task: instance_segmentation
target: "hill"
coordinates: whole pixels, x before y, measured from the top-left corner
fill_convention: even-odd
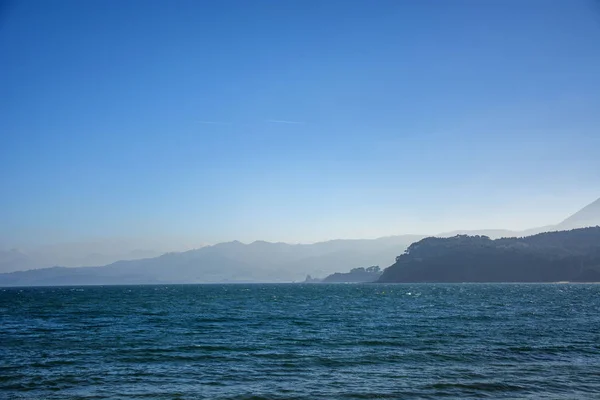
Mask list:
[[[600,281],[600,226],[567,231],[549,232],[521,238],[506,238],[493,240],[486,236],[475,236],[459,235],[449,238],[426,238],[410,245],[405,252],[396,258],[396,263],[384,270],[379,282],[519,282]]]
[[[379,266],[373,266],[365,268],[364,267],[354,268],[347,273],[335,273],[328,276],[321,281],[323,283],[351,283],[374,282],[378,280],[382,272]]]

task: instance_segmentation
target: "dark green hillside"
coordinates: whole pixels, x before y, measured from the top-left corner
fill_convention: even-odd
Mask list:
[[[396,263],[386,269],[378,282],[544,282],[567,281],[600,281],[600,226],[567,231],[551,232],[520,238],[505,238],[493,240],[485,236],[473,236],[459,235],[449,238],[427,238],[414,243],[408,247],[404,254],[396,258]]]

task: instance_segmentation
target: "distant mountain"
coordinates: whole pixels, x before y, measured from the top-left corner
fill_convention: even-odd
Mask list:
[[[475,236],[479,235],[487,236],[493,239],[499,238],[531,236],[539,233],[548,232],[568,230],[572,229],[590,227],[600,226],[600,198],[599,198],[563,221],[555,225],[550,225],[519,231],[500,229],[464,230],[459,230],[437,234],[436,237],[452,237],[458,235],[466,235]]]
[[[30,269],[39,266],[36,260],[22,251],[18,249],[12,249],[4,251],[0,251],[0,273],[6,272],[10,272]]]
[[[89,253],[78,255],[69,254],[67,255],[53,254],[49,252],[34,251],[30,251],[19,249],[9,249],[11,250],[0,251],[0,273],[29,270],[34,268],[49,267],[56,265],[77,266],[95,266],[107,264],[119,260],[128,260],[160,256],[163,253],[151,250],[133,250],[129,252],[117,253]]]
[[[113,242],[69,244],[42,247],[32,250],[14,249],[0,252],[0,279],[0,285],[87,284],[182,282],[277,282],[302,281],[307,274],[321,278],[338,271],[345,271],[367,265],[388,265],[412,243],[425,237],[417,235],[402,235],[369,240],[335,240],[311,244],[272,243],[261,241],[245,244],[235,241],[183,252],[159,255],[156,250],[135,250],[130,243]],[[441,233],[437,237],[452,237],[458,234],[483,235],[493,238],[530,236],[541,232],[554,231],[600,225],[600,198],[559,224],[519,231],[495,229]],[[29,270],[33,268],[50,267],[54,265],[85,266],[105,265],[104,267],[86,268],[48,268]],[[20,271],[10,274],[1,273]]]
[[[575,229],[570,231],[549,232],[521,238],[507,238],[493,240],[485,236],[472,236],[460,235],[449,238],[426,238],[409,246],[403,255],[397,256],[396,263],[384,270],[379,282],[519,282],[600,281],[600,227]]]
[[[62,243],[49,245],[27,246],[12,249],[0,250],[0,273],[26,270],[34,268],[41,268],[59,265],[68,267],[91,266],[105,265],[117,261],[156,257],[171,249],[171,246],[161,246],[157,243],[136,243],[125,240],[114,239],[110,240],[100,240],[88,242]],[[145,248],[139,245],[146,245],[154,249]]]
[[[578,228],[583,227],[600,226],[600,198],[595,201],[577,212],[566,219],[557,225],[556,226],[557,229],[562,230]]]
[[[50,285],[73,284],[154,283],[246,282],[281,282],[302,281],[307,273],[316,276],[325,276],[341,270],[345,270],[375,263],[388,265],[411,243],[423,237],[415,235],[404,235],[368,240],[336,240],[311,244],[292,244],[258,241],[248,244],[235,241],[179,253],[168,253],[158,257],[116,262],[103,267],[69,268],[48,268],[4,274],[0,274],[0,285]]]

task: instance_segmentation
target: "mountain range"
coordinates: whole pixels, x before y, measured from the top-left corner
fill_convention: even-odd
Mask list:
[[[401,235],[375,239],[335,240],[310,244],[293,244],[258,241],[249,244],[233,241],[182,252],[172,252],[153,257],[117,261],[103,266],[66,268],[62,267],[41,268],[0,274],[0,285],[53,285],[76,284],[177,283],[224,282],[287,282],[304,280],[307,274],[316,277],[324,277],[333,273],[369,265],[378,265],[383,268],[394,263],[396,256],[402,254],[409,245],[424,238],[424,235]],[[600,225],[600,198],[558,224],[524,231],[495,230],[461,231],[443,233],[433,236],[450,237],[458,234],[485,235],[491,238],[530,236],[537,233]],[[0,252],[0,266],[6,271],[20,262],[28,268],[33,268],[37,265],[24,263],[21,252]]]
[[[413,242],[424,237],[417,235],[402,235],[369,240],[335,240],[310,244],[293,244],[258,241],[249,244],[233,241],[179,253],[167,253],[157,257],[134,260],[124,260],[100,267],[82,267],[76,268],[54,267],[0,274],[0,285],[51,285],[76,284],[156,283],[236,282],[287,282],[303,280],[307,274],[318,276],[325,276],[335,272],[371,264],[389,265],[400,252]]]
[[[0,273],[10,272],[56,266],[73,267],[102,266],[121,260],[130,260],[157,257],[168,252],[189,250],[207,245],[187,241],[182,238],[165,238],[137,240],[122,238],[100,239],[85,241],[69,242],[12,247],[6,244],[0,246]]]

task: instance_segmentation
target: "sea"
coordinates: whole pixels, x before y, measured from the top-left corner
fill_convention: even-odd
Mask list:
[[[0,288],[0,399],[461,399],[600,399],[600,285],[584,284],[216,284],[212,285],[178,285]]]

